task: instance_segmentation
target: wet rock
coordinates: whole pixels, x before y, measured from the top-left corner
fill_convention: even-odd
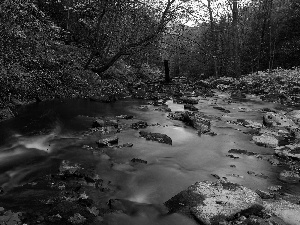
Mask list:
[[[211,131],[209,132],[203,133],[206,135],[212,136],[212,137],[217,135],[217,133]],[[203,134],[200,132],[198,132],[198,135],[200,136]]]
[[[172,112],[168,114],[168,116],[170,119],[183,121],[184,119],[184,112],[180,111],[175,111],[177,112]]]
[[[246,151],[248,150],[236,149],[231,149],[227,152],[233,154],[244,154],[250,156],[257,155],[257,153]]]
[[[280,185],[274,185],[276,186],[272,186],[268,187],[268,191],[269,190],[273,192],[276,192],[280,190],[281,190],[282,186]]]
[[[118,144],[118,137],[116,136],[111,136],[113,137],[103,138],[105,139],[100,139],[100,140],[96,142],[99,148],[100,147],[108,147],[112,145]]]
[[[185,104],[184,107],[184,109],[192,111],[198,111],[198,107],[197,109],[194,105],[189,104]]]
[[[142,121],[138,121],[138,122],[131,124],[131,128],[134,129],[142,129],[147,127],[148,126],[147,122]]]
[[[116,120],[112,120],[98,119],[94,121],[92,125],[93,128],[102,127],[108,127],[112,126],[110,127],[118,128],[118,121]]]
[[[293,171],[289,171],[285,170],[283,171],[279,174],[279,178],[280,180],[285,182],[288,183],[299,183],[300,181],[300,175],[297,173]]]
[[[209,132],[210,132],[211,125],[211,121],[208,119],[202,114],[200,113],[186,112],[183,114],[184,116],[183,120],[186,124],[191,126],[197,130],[198,130],[198,134],[203,134]]]
[[[292,144],[294,145],[289,145],[278,147],[275,150],[276,155],[281,158],[287,159],[298,160],[300,161],[300,144]]]
[[[300,110],[294,110],[289,112],[285,115],[287,116],[293,120],[293,122],[294,122],[299,125],[300,125]]]
[[[263,124],[268,127],[287,127],[296,126],[296,124],[290,119],[285,116],[285,115],[277,113],[269,112],[267,112],[263,117]]]
[[[228,157],[234,159],[238,159],[240,158],[231,154],[227,154],[229,155],[225,155]]]
[[[128,120],[129,119],[133,119],[133,116],[131,115],[120,115],[115,117],[119,119],[124,119]]]
[[[221,179],[221,177],[216,174],[210,174],[217,179]]]
[[[258,194],[247,188],[237,184],[221,181],[213,182],[206,181],[202,182],[198,182],[173,197],[165,203],[166,207],[168,208],[170,213],[181,213],[195,218],[201,223],[206,225],[217,224],[233,219],[238,214],[242,215],[242,214],[250,211],[253,212],[258,212],[262,210],[262,201]]]
[[[273,199],[274,198],[274,194],[272,193],[260,190],[256,190],[255,192],[263,199]]]
[[[145,138],[147,140],[156,141],[160,143],[164,143],[167,144],[172,145],[172,139],[168,136],[165,134],[158,133],[154,133],[142,131],[139,132],[139,133],[141,137]]]
[[[256,177],[261,177],[259,178],[267,179],[268,177],[268,176],[261,173],[257,173],[252,171],[247,171],[247,174],[252,175]]]
[[[148,161],[137,158],[134,158],[130,161],[134,163],[138,163],[147,164],[147,162]]]
[[[267,134],[263,134],[259,136],[253,136],[252,139],[255,143],[256,144],[260,146],[271,147],[277,147],[279,142],[278,139],[271,135]]]
[[[128,148],[133,147],[133,144],[131,143],[125,143],[121,145],[123,146],[121,147],[130,147]]]
[[[300,223],[300,206],[284,200],[265,200],[263,203],[263,205],[268,213],[271,213],[283,220],[286,224],[293,225],[299,225]]]
[[[214,106],[213,108],[221,111],[224,113],[230,113],[230,111],[222,107],[218,106]]]
[[[258,129],[262,127],[263,125],[261,123],[252,121],[250,120],[241,119],[237,119],[237,123],[238,123],[245,127],[250,127],[256,129]]]
[[[235,91],[231,93],[231,98],[237,99],[246,98],[246,94],[242,92],[239,90]]]
[[[243,179],[244,177],[240,175],[236,174],[226,174],[226,176],[232,177],[239,178]]]

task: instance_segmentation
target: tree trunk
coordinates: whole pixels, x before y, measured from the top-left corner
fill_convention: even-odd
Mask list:
[[[169,67],[169,61],[168,60],[164,60],[165,75],[165,82],[168,83],[172,80],[170,78]]]
[[[213,12],[211,6],[211,0],[208,0],[208,5],[207,5],[209,13],[210,21],[211,36],[212,46],[210,49],[212,58],[213,58],[214,68],[215,76],[218,77],[218,65],[217,50],[217,46],[216,35],[214,23],[213,16]]]
[[[233,34],[234,38],[233,39],[233,50],[234,66],[233,64],[234,70],[234,75],[235,77],[239,77],[241,75],[240,66],[240,62],[239,49],[240,49],[239,45],[239,41],[238,22],[238,0],[233,0],[232,15]]]

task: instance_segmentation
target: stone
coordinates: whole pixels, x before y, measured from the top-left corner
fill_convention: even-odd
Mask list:
[[[287,127],[296,126],[296,124],[290,119],[285,116],[285,115],[277,113],[271,112],[267,112],[263,117],[263,124],[268,127]]]
[[[168,116],[170,119],[183,121],[184,119],[184,112],[180,111],[176,111],[174,112],[170,112],[168,115]]]
[[[267,134],[263,134],[259,136],[253,136],[252,139],[255,143],[256,144],[260,146],[271,147],[277,147],[279,142],[278,139],[271,135]]]
[[[113,136],[111,137],[100,139],[100,140],[96,142],[99,148],[100,147],[108,147],[115,144],[118,144],[118,138],[117,136]]]
[[[198,107],[197,109],[194,105],[189,104],[185,104],[184,107],[184,109],[191,111],[198,111]]]
[[[284,170],[279,174],[279,178],[282,182],[283,181],[287,183],[299,183],[300,181],[300,175],[297,173],[293,171],[290,171]]]
[[[294,110],[289,112],[285,115],[287,116],[293,120],[296,124],[300,125],[300,110]]]
[[[268,177],[268,176],[261,173],[256,173],[252,171],[247,171],[248,174],[251,175],[265,179],[269,178]]]
[[[194,218],[201,224],[209,225],[216,224],[233,219],[238,214],[242,215],[243,213],[254,212],[260,212],[263,208],[262,206],[263,202],[257,193],[243,186],[229,182],[219,181],[214,182],[206,181],[202,182],[198,182],[176,195],[166,202],[164,203],[169,210],[169,213],[181,213]]]
[[[282,186],[280,185],[276,185],[274,186],[267,187],[269,188],[267,189],[273,192],[275,192],[281,190]]]
[[[221,111],[224,113],[230,113],[230,111],[222,107],[218,106],[214,106],[213,108]]]
[[[93,122],[92,126],[93,128],[102,127],[111,127],[118,128],[118,121],[116,120],[111,120],[97,119]]]
[[[172,145],[172,139],[168,136],[165,134],[158,133],[154,133],[142,131],[139,132],[139,133],[141,137],[145,138],[146,140],[157,141],[155,142],[163,143],[167,144]]]
[[[148,161],[144,160],[138,158],[134,158],[130,160],[132,161],[130,162],[137,163],[147,164],[147,162]]]
[[[221,179],[221,177],[219,175],[215,174],[210,174],[217,179]]]
[[[236,149],[231,149],[227,152],[229,153],[236,154],[244,154],[249,156],[256,155],[257,155],[257,153],[246,151],[248,150]]]
[[[142,121],[138,121],[138,122],[131,124],[131,128],[134,129],[142,129],[147,127],[148,126],[147,122]]]
[[[236,174],[226,174],[226,176],[232,177],[239,178],[243,179],[244,177],[240,175]]]
[[[211,121],[207,118],[206,118],[200,113],[185,112],[183,120],[186,124],[191,126],[197,130],[198,130],[198,134],[203,134],[209,132],[210,132],[211,125]]]
[[[241,124],[243,126],[252,128],[257,129],[262,128],[263,125],[261,123],[250,120],[241,119],[237,119],[237,123]]]
[[[294,204],[290,202],[283,200],[265,200],[263,203],[263,205],[266,211],[273,214],[283,220],[286,224],[293,225],[299,225],[300,223],[300,205]]]
[[[291,145],[287,145],[279,147],[278,146],[275,150],[276,155],[281,158],[288,159],[299,160],[300,162],[300,144],[293,144]]]
[[[228,157],[234,159],[238,159],[240,158],[231,154],[227,154],[229,155],[225,155]]]
[[[269,192],[264,191],[257,189],[259,190],[254,191],[263,199],[273,199],[274,198],[274,194]]]

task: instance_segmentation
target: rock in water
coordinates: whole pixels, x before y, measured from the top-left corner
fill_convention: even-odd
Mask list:
[[[275,215],[281,219],[287,224],[292,225],[299,225],[300,223],[300,207],[298,204],[294,204],[290,202],[283,200],[266,200],[268,201],[264,201],[264,206],[267,212],[271,213]]]
[[[202,223],[206,225],[217,224],[234,218],[239,213],[252,213],[261,211],[263,202],[257,193],[243,186],[229,182],[219,181],[215,182],[206,181],[202,182],[198,182],[173,197],[165,203],[170,213],[182,213],[195,218]]]
[[[147,122],[142,121],[138,121],[138,122],[131,124],[131,128],[134,129],[139,129],[146,128],[148,126]]]
[[[263,117],[263,124],[268,127],[289,127],[296,126],[296,125],[292,120],[288,118],[284,115],[276,113],[271,112],[267,112]]]
[[[118,137],[116,136],[111,137],[102,139],[101,139],[97,142],[96,142],[99,148],[100,147],[106,147],[116,144],[118,144]]]
[[[293,171],[289,171],[285,170],[281,172],[279,176],[279,179],[285,182],[290,183],[299,183],[300,181],[300,175],[297,173]]]
[[[265,134],[260,135],[262,136],[253,136],[252,139],[257,145],[268,147],[277,147],[279,142],[278,139],[271,135]]]
[[[142,131],[139,132],[140,136],[146,139],[147,140],[156,141],[160,143],[164,143],[167,144],[172,145],[172,139],[168,136],[166,134],[154,133]]]

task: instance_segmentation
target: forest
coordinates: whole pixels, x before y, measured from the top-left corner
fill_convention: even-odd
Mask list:
[[[17,0],[0,0],[0,225],[72,225],[77,224],[132,225],[300,225],[300,0]]]
[[[295,71],[299,65],[299,34],[300,6],[297,0],[280,0],[207,1],[195,0],[145,1],[129,0],[111,1],[77,1],[73,0],[41,1],[1,1],[1,62],[1,107],[6,107],[13,96],[16,104],[36,99],[41,100],[55,97],[90,96],[94,95],[99,85],[104,89],[108,84],[114,86],[115,92],[126,92],[127,87],[121,85],[119,81],[123,79],[129,83],[137,79],[149,79],[149,75],[156,77],[163,76],[164,70],[164,60],[168,60],[171,77],[183,76],[193,80],[201,79],[227,77],[239,78],[243,75],[265,72],[271,73],[277,69],[283,69],[285,74]],[[107,82],[107,79],[113,79],[115,83]]]

